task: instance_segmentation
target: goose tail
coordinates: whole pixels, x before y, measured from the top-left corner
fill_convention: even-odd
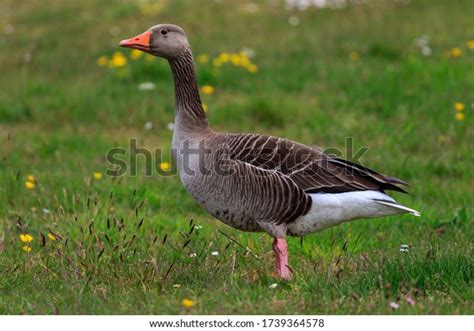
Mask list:
[[[419,217],[421,216],[420,212],[402,205],[401,205],[394,201],[385,200],[381,199],[373,199],[373,201],[377,203],[394,209],[398,211],[398,213],[409,213],[415,216]]]

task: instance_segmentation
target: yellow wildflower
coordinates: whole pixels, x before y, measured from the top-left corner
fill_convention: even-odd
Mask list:
[[[349,57],[351,61],[357,61],[361,58],[360,57],[359,53],[355,51],[351,51],[349,54]]]
[[[206,85],[202,86],[202,92],[205,94],[209,95],[213,94],[215,89],[214,88],[214,87],[209,85]]]
[[[24,243],[31,243],[29,242],[33,241],[33,237],[29,234],[20,234],[20,240]]]
[[[95,172],[93,173],[94,179],[98,180],[102,179],[103,176],[102,173],[98,172]]]
[[[30,190],[35,188],[36,184],[34,182],[26,181],[25,183],[25,187]]]
[[[474,38],[473,40],[469,40],[466,42],[466,46],[470,49],[474,49]]]
[[[134,60],[136,60],[140,58],[143,54],[143,52],[137,49],[133,49],[130,54],[130,58]]]
[[[36,183],[35,177],[32,175],[28,175],[27,178],[27,180],[34,183],[35,181]]]
[[[164,171],[168,171],[170,168],[170,163],[168,162],[161,162],[160,167],[160,169]]]
[[[26,245],[22,247],[23,250],[28,253],[32,251],[32,247],[28,245]]]
[[[251,64],[247,66],[247,68],[248,72],[253,73],[257,72],[258,70],[258,68],[255,64]]]
[[[126,66],[127,62],[127,61],[126,57],[121,53],[123,52],[115,52],[113,55],[109,65],[112,67],[116,67],[118,68]]]
[[[230,56],[230,60],[233,65],[237,66],[241,65],[241,56],[237,54],[231,54]]]
[[[189,299],[186,299],[186,298],[182,300],[182,305],[186,308],[190,309],[191,308],[195,305],[195,302]]]
[[[109,64],[109,60],[108,60],[107,56],[100,56],[97,61],[97,65],[102,66],[107,66]]]
[[[462,55],[462,51],[459,47],[455,47],[450,50],[449,55],[452,57],[460,57]]]
[[[240,61],[242,66],[247,67],[252,64],[248,57],[243,53],[241,53]]]
[[[47,237],[48,235],[48,237],[51,241],[55,241],[56,239],[56,235],[55,237],[52,233],[48,233]]]
[[[204,64],[204,63],[208,63],[209,61],[209,55],[205,54],[202,54],[197,57],[198,62]]]
[[[454,102],[454,107],[457,112],[461,112],[465,109],[465,105],[464,104],[460,102],[456,102],[455,104]]]
[[[217,59],[221,61],[223,63],[228,62],[230,59],[230,54],[225,52],[224,52],[220,54],[219,55]]]
[[[458,112],[455,115],[455,119],[459,121],[463,121],[465,118],[465,117],[464,113]]]
[[[204,112],[207,112],[208,110],[208,105],[204,103],[202,105]]]

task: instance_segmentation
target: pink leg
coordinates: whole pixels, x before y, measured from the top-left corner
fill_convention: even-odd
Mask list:
[[[273,248],[276,260],[276,272],[279,277],[283,279],[288,280],[292,278],[292,273],[289,267],[288,260],[288,254],[287,243],[285,239],[281,238],[275,238],[273,244]]]

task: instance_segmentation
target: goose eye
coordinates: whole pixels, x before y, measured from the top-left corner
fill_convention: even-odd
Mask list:
[[[167,35],[168,31],[169,30],[163,29],[161,31],[160,29],[160,34],[163,35]]]

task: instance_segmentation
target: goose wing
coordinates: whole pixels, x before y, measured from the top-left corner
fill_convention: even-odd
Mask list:
[[[375,190],[381,191],[390,190],[402,192],[407,192],[399,186],[408,184],[399,179],[381,174],[355,163],[331,156],[318,149],[285,139],[271,136],[252,134],[228,134],[223,136],[224,146],[229,149],[231,158],[247,163],[257,168],[268,170],[273,170],[290,179],[306,193],[338,193],[354,191]]]

